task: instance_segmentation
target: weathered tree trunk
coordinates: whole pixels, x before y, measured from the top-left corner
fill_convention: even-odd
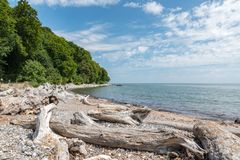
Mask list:
[[[165,126],[173,128],[180,130],[191,132],[193,132],[194,126],[193,124],[189,124],[181,122],[176,122],[168,120],[161,120],[157,121],[145,121],[143,122],[149,124],[160,125]],[[240,129],[238,128],[237,128],[230,126],[223,126],[221,127],[228,131],[237,136],[240,137]]]
[[[128,107],[123,105],[109,104],[99,104],[98,107],[99,108],[103,110],[107,110],[106,111],[108,110],[113,111],[125,111],[131,109]]]
[[[114,123],[119,123],[131,125],[137,125],[140,123],[138,122],[132,118],[130,117],[130,113],[128,111],[124,112],[103,112],[100,110],[91,110],[93,111],[89,111],[88,114],[89,116],[97,119],[103,121]]]
[[[83,125],[87,125],[100,126],[95,122],[88,116],[83,112],[76,112],[73,114],[74,118],[72,119],[71,120],[71,124]]]
[[[233,134],[225,130],[219,126],[214,123],[207,123],[207,124],[200,123],[194,126],[194,134],[196,138],[200,141],[203,147],[207,152],[207,158],[210,160],[240,160],[240,138]]]
[[[41,110],[41,111],[37,118],[36,125],[36,129],[34,133],[33,138],[35,143],[39,143],[43,145],[52,145],[56,147],[57,148],[57,152],[56,154],[57,160],[68,160],[69,158],[68,145],[65,139],[64,139],[52,132],[52,131],[49,126],[50,119],[52,114],[52,110],[55,108],[55,104],[51,103],[51,104],[42,107]]]
[[[96,156],[85,159],[83,160],[118,160],[116,159],[112,159],[110,156],[106,155],[99,155],[97,156]]]
[[[50,125],[53,131],[58,134],[65,137],[70,138],[78,138],[82,140],[87,143],[100,145],[109,147],[113,147],[129,149],[155,152],[162,153],[166,153],[170,151],[177,151],[183,149],[190,150],[196,157],[203,158],[204,151],[193,141],[185,137],[180,136],[176,134],[168,132],[169,131],[146,130],[127,128],[118,128],[98,127],[86,125],[71,125],[63,124],[59,122],[51,122]]]
[[[99,120],[114,123],[119,123],[133,125],[137,125],[140,123],[142,123],[143,119],[145,119],[150,112],[150,110],[145,108],[140,108],[129,110],[118,111],[116,107],[115,109],[116,106],[111,106],[111,107],[106,110],[106,108],[104,109],[93,110],[88,112],[88,114],[89,116]],[[109,109],[112,107],[113,107],[114,110]]]

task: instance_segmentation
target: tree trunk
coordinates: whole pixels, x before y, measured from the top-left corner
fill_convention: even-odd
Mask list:
[[[56,105],[52,103],[50,104],[42,107],[41,110],[41,111],[37,118],[36,125],[36,129],[33,136],[34,142],[37,143],[44,145],[46,145],[55,146],[57,150],[56,156],[57,158],[57,160],[69,160],[68,144],[67,144],[66,140],[62,138],[54,133],[52,131],[49,126],[50,119],[52,114],[52,110],[56,107]]]
[[[200,141],[203,147],[207,152],[207,158],[210,160],[240,160],[240,138],[224,129],[214,123],[207,123],[207,124],[200,123],[194,126],[194,134],[196,138]]]
[[[58,134],[65,137],[70,138],[78,138],[82,140],[87,143],[100,145],[109,147],[113,147],[129,149],[135,150],[148,151],[162,153],[166,153],[170,151],[178,151],[183,149],[191,151],[195,156],[199,158],[203,158],[204,151],[192,140],[182,136],[166,131],[160,130],[161,131],[155,130],[147,130],[127,128],[116,128],[100,127],[85,125],[71,125],[63,124],[59,122],[51,122],[50,125],[53,131]]]

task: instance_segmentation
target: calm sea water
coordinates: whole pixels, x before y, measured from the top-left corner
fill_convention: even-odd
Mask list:
[[[114,85],[105,87],[94,88],[77,90],[77,92],[84,94],[88,94],[96,97],[110,99],[122,102],[138,104],[149,106],[155,108],[176,112],[193,115],[205,118],[235,119],[236,117],[240,117],[240,84],[122,84],[122,86],[118,86]]]

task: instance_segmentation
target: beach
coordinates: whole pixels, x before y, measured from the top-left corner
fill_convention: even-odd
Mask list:
[[[98,87],[98,85],[85,85],[79,86],[75,85],[55,86],[47,84],[34,89],[33,88],[21,89],[7,90],[6,94],[1,91],[1,111],[0,122],[1,136],[0,140],[1,148],[0,159],[6,158],[11,159],[40,159],[52,157],[55,153],[53,147],[45,147],[34,143],[33,137],[35,121],[40,108],[45,107],[41,104],[41,100],[48,96],[53,95],[57,97],[59,102],[54,110],[52,114],[50,126],[55,133],[64,136],[68,139],[72,136],[76,138],[77,133],[85,143],[86,154],[81,154],[71,155],[70,158],[75,159],[85,159],[100,155],[105,155],[113,159],[125,160],[126,159],[136,160],[145,159],[194,159],[202,153],[202,150],[198,148],[192,149],[188,146],[187,140],[185,145],[179,144],[178,140],[183,140],[187,139],[195,143],[194,126],[199,123],[206,124],[210,123],[225,129],[231,134],[240,136],[240,125],[228,120],[217,120],[201,119],[193,116],[164,111],[155,110],[147,107],[131,104],[127,104],[117,103],[106,99],[90,97],[87,98],[83,95],[75,94],[70,90],[82,87]],[[108,113],[115,113],[112,115],[117,115],[122,112],[127,116],[129,114],[139,110],[145,113],[144,117],[138,118],[139,122],[134,119],[123,121],[116,119],[114,123],[110,121],[104,121],[101,116],[98,121],[96,115],[104,115],[104,110]],[[75,123],[77,119],[74,119],[74,113],[80,113],[86,115],[94,115],[93,121],[94,125],[86,126]],[[166,147],[159,144],[156,146],[161,146],[158,150],[151,146],[156,144],[153,137],[158,138],[158,134],[163,134],[166,138],[163,144],[170,145],[163,149],[159,149]],[[65,125],[72,131],[65,134],[64,129],[60,129],[55,126],[51,126],[51,123]],[[21,108],[17,113],[15,109],[7,113],[6,109],[13,109],[13,105]],[[30,108],[24,107],[25,103],[25,98],[29,98],[27,102],[31,101]],[[177,139],[172,143],[168,143],[170,134]],[[106,136],[99,137],[94,141],[98,131]],[[131,142],[123,138],[125,133],[130,136]],[[115,133],[119,134],[119,141],[117,141]],[[152,142],[146,143],[148,139]],[[141,147],[148,144],[148,147]],[[17,101],[21,98],[21,103]],[[80,131],[83,127],[85,131]],[[89,135],[84,135],[84,133],[89,133]],[[142,136],[146,138],[147,139],[141,139]],[[76,131],[72,130],[74,126]],[[93,130],[96,126],[97,130]],[[22,108],[27,108],[26,111]],[[9,136],[8,132],[12,133]],[[118,110],[116,112],[111,110]],[[134,137],[134,135],[140,137]],[[110,143],[112,141],[115,143]]]

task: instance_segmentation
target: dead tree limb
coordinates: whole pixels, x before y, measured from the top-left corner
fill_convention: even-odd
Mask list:
[[[207,159],[214,160],[240,160],[240,138],[224,129],[214,123],[200,123],[194,126],[194,134],[196,138],[200,141],[203,147],[207,152]]]
[[[166,153],[170,151],[177,151],[182,149],[186,149],[191,151],[196,157],[203,158],[204,151],[192,140],[186,137],[180,136],[176,134],[161,130],[162,131],[154,130],[156,131],[150,130],[146,130],[127,128],[120,128],[98,127],[86,125],[71,125],[63,124],[59,122],[52,122],[50,124],[53,131],[58,134],[65,137],[70,138],[78,138],[82,140],[87,143],[100,145],[109,147],[113,147],[129,149],[136,150],[149,151],[162,153]]]
[[[49,126],[50,119],[52,114],[52,110],[56,107],[55,104],[51,103],[51,104],[42,107],[41,110],[41,111],[37,118],[36,125],[36,129],[33,135],[34,142],[37,143],[44,145],[52,145],[56,147],[57,148],[57,152],[56,154],[57,160],[68,160],[69,158],[68,145],[65,139],[61,138],[60,136],[53,133]]]

